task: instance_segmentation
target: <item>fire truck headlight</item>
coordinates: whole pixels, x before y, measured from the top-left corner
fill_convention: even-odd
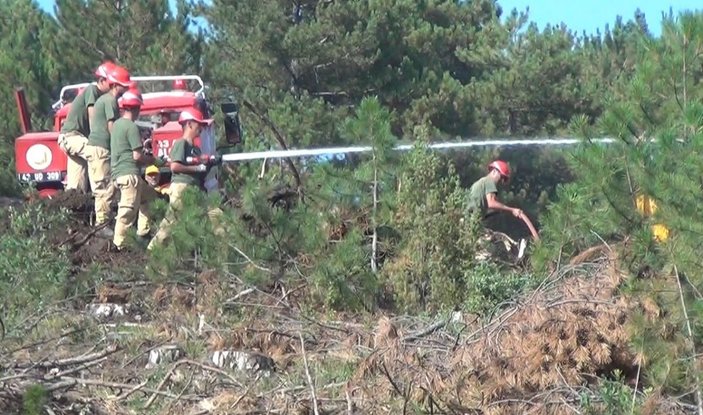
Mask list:
[[[35,144],[30,146],[25,155],[26,160],[30,167],[36,170],[43,170],[50,166],[52,159],[52,153],[50,149],[46,145],[42,144]]]

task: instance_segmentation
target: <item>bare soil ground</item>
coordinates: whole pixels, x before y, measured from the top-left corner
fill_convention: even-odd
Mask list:
[[[57,229],[47,235],[54,245],[68,247],[71,254],[71,258],[74,265],[79,268],[89,266],[93,263],[110,266],[139,265],[144,266],[146,257],[139,252],[121,253],[116,251],[109,240],[96,236],[97,229],[90,224],[94,208],[92,195],[73,191],[61,191],[51,198],[30,200],[26,203],[38,203],[48,207],[53,210],[63,209],[69,212],[68,220],[65,229]]]

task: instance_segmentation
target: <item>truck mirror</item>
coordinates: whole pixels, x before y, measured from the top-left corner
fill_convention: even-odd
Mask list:
[[[220,106],[224,116],[224,123],[226,139],[227,143],[232,145],[243,144],[243,140],[240,120],[239,115],[239,109],[236,103],[232,102],[221,103]]]

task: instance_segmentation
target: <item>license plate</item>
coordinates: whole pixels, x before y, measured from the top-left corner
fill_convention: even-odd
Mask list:
[[[62,172],[59,171],[55,172],[44,172],[26,173],[18,174],[19,180],[23,182],[49,182],[62,181],[63,177]]]

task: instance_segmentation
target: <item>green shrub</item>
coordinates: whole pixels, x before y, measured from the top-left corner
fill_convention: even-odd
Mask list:
[[[497,266],[490,263],[480,263],[466,270],[465,281],[466,289],[465,298],[465,304],[467,311],[480,314],[484,314],[492,310],[504,302],[514,298],[522,291],[533,287],[536,279],[528,274],[524,274],[514,271],[507,271]]]
[[[474,266],[473,260],[477,245],[479,224],[464,215],[464,203],[465,193],[452,166],[447,167],[443,165],[438,155],[419,145],[404,160],[400,189],[397,194],[397,203],[392,224],[402,236],[395,250],[394,255],[382,271],[385,282],[394,294],[397,307],[402,310],[434,310],[454,307],[463,302],[466,291],[464,274]],[[441,172],[446,169],[449,175],[445,176]]]
[[[42,385],[36,384],[29,387],[25,392],[22,400],[23,410],[22,415],[40,415],[44,414],[43,406],[47,403],[48,397],[48,393]]]
[[[54,302],[62,299],[69,286],[71,265],[67,253],[61,248],[57,247],[48,235],[62,235],[65,231],[66,213],[52,211],[37,204],[35,205],[26,205],[20,208],[9,208],[3,212],[9,218],[9,224],[0,237],[0,300],[4,305],[8,326],[29,310],[36,312],[46,309]]]

